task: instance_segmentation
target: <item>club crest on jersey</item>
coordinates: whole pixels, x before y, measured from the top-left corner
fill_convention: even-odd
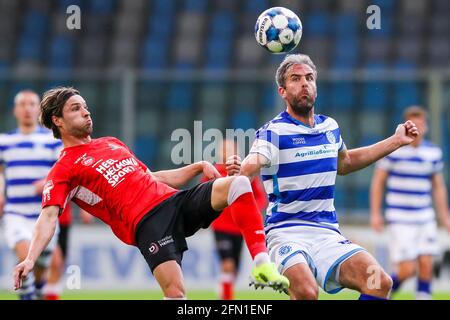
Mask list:
[[[53,181],[52,180],[48,180],[50,181],[47,181],[43,188],[43,196],[45,201],[49,201],[51,197],[50,194],[51,191],[54,187]]]
[[[94,158],[89,156],[89,157],[84,158],[81,162],[82,165],[86,166],[90,166],[94,163],[95,159]]]
[[[329,130],[326,134],[327,140],[332,144],[336,143],[336,138],[334,134],[330,131]]]
[[[291,252],[292,248],[292,247],[288,245],[283,245],[285,246],[281,246],[279,250],[279,255],[282,256],[287,254]]]

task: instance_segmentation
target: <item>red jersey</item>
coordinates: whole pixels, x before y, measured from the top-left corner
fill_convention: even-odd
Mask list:
[[[228,233],[237,234],[241,234],[240,229],[236,225],[231,215],[231,211],[227,206],[223,211],[217,219],[212,222],[211,226],[213,230]],[[267,197],[262,185],[260,178],[255,178],[252,183],[252,187],[253,191],[259,210],[261,211],[265,209],[268,203]],[[227,176],[226,167],[224,164],[216,164],[215,166],[219,172],[223,177]],[[209,181],[204,176],[201,180],[202,182]]]
[[[70,199],[81,208],[109,225],[116,236],[124,242],[131,245],[135,245],[135,228],[144,215],[157,205],[179,191],[163,183],[157,181],[149,174],[148,169],[142,162],[138,160],[125,144],[113,137],[103,137],[105,138],[93,139],[90,143],[64,148],[60,157],[51,170],[47,177],[42,199],[42,207],[54,205],[64,209]]]

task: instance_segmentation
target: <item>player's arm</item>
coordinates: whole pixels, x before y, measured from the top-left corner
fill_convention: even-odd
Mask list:
[[[14,270],[14,286],[15,290],[19,289],[21,285],[21,280],[28,275],[28,273],[32,271],[36,261],[42,252],[47,246],[54,234],[57,225],[60,208],[59,206],[46,206],[42,211],[35,225],[33,235],[27,256],[24,261],[17,265]]]
[[[448,195],[447,190],[443,176],[441,173],[437,173],[432,176],[432,184],[433,196],[438,215],[441,222],[444,227],[450,232],[450,220],[448,202]]]
[[[376,168],[373,175],[371,184],[370,195],[370,213],[371,215],[370,220],[372,228],[377,232],[381,232],[384,226],[382,211],[383,198],[384,194],[385,186],[388,175],[388,171],[382,168]]]
[[[278,155],[279,151],[277,147],[277,143],[272,143],[279,138],[275,133],[269,130],[261,130],[256,133],[256,138],[247,157],[241,162],[240,156],[235,155],[228,158],[226,162],[226,169],[229,176],[238,175],[242,175],[246,176],[252,181],[256,176],[260,175],[261,168],[265,167],[269,167],[278,163]]]
[[[246,176],[251,180],[260,175],[261,168],[266,167],[269,162],[268,158],[265,156],[261,154],[257,153],[250,153],[244,160],[242,163],[240,171],[240,175],[242,175]]]
[[[339,153],[338,160],[338,168],[337,173],[340,175],[345,175],[364,168],[384,157],[403,146],[411,143],[417,136],[419,132],[414,123],[410,121],[407,121],[403,124],[398,125],[396,131],[393,135],[386,139],[372,145],[365,147],[349,150],[344,146]]]
[[[155,172],[151,172],[152,176],[158,181],[166,184],[174,188],[179,188],[187,183],[191,180],[198,175],[203,173],[204,176],[208,179],[220,178],[221,176],[215,167],[210,163],[206,161],[201,161],[181,168],[170,170],[166,170]]]

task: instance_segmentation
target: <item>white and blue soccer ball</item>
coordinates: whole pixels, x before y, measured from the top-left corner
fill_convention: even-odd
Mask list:
[[[299,44],[302,34],[302,23],[298,16],[292,11],[283,7],[274,7],[264,11],[258,18],[255,27],[255,38],[259,44],[270,52],[277,54],[290,52]]]

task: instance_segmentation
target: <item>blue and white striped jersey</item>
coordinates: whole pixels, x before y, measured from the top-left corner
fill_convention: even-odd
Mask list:
[[[0,135],[0,165],[4,167],[4,173],[6,185],[6,203],[4,209],[5,214],[13,214],[25,216],[29,218],[36,218],[39,214],[41,210],[41,195],[37,195],[34,188],[33,183],[38,180],[45,178],[58,157],[62,147],[61,141],[55,139],[50,131],[39,126],[33,134],[23,134],[17,129],[9,133]]]
[[[387,170],[388,174],[386,185],[386,220],[391,223],[417,223],[428,222],[434,220],[435,216],[432,204],[432,176],[443,169],[442,152],[439,147],[427,141],[423,141],[417,148],[410,145],[402,147],[386,157],[377,162],[377,167]]]
[[[314,127],[309,127],[292,117],[285,110],[257,131],[255,141],[249,153],[260,153],[270,161],[261,171],[264,186],[269,198],[269,204],[266,215],[266,231],[285,226],[300,225],[307,224],[335,229],[339,227],[334,204],[334,197],[335,181],[337,173],[338,153],[344,145],[337,122],[332,118],[321,115],[314,115],[315,123]]]

